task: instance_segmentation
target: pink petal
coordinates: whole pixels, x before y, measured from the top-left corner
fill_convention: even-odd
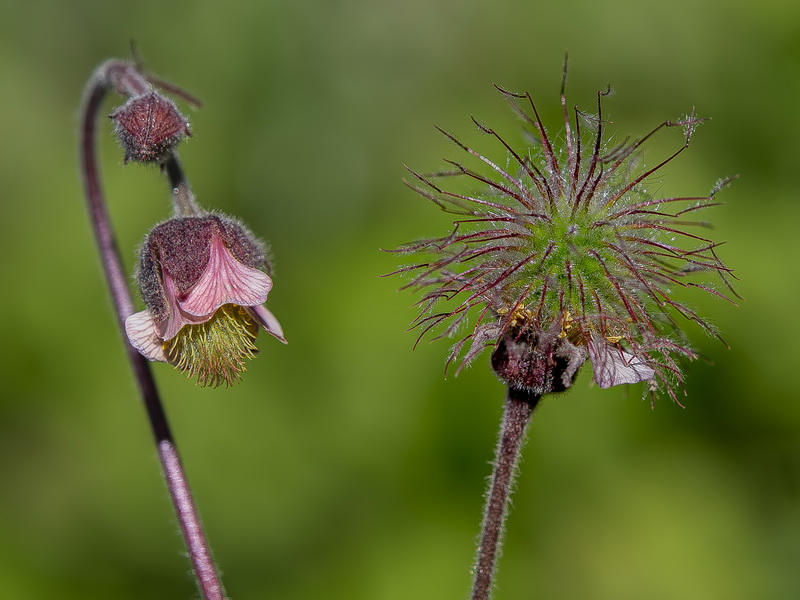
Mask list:
[[[224,304],[234,304],[247,307],[257,306],[264,303],[272,286],[272,279],[260,270],[249,267],[236,260],[215,232],[211,239],[209,261],[203,274],[184,300],[178,302],[183,313],[196,316],[204,316],[213,314],[215,310]]]
[[[644,360],[617,347],[603,341],[593,340],[588,346],[589,356],[593,366],[594,374],[594,381],[603,389],[622,384],[631,384],[653,379],[655,372]]]
[[[282,328],[276,317],[263,305],[250,307],[248,311],[266,331],[285,344],[288,343],[284,337]]]
[[[162,346],[162,340],[159,334],[155,323],[150,312],[146,310],[130,315],[125,322],[125,328],[126,334],[131,345],[141,354],[150,361],[167,362]]]
[[[173,338],[184,324],[176,296],[176,287],[173,279],[164,268],[162,271],[162,278],[166,302],[169,315],[166,321],[157,323],[160,335],[163,340],[168,340]]]
[[[209,314],[200,316],[191,315],[183,312],[176,297],[176,288],[173,278],[165,271],[163,271],[163,283],[169,315],[165,320],[156,323],[157,330],[162,340],[166,341],[172,339],[185,324],[198,324],[203,323],[211,319],[215,311],[213,311]]]

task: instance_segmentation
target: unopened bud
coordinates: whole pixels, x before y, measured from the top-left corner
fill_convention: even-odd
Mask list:
[[[180,142],[186,135],[190,135],[187,121],[177,108],[174,103],[157,92],[153,91],[132,98],[110,115],[115,124],[115,132],[125,152],[125,161],[134,160],[140,162],[158,162]]]

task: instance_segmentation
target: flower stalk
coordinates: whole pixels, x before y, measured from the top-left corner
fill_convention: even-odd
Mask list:
[[[481,536],[473,572],[474,577],[472,595],[472,600],[488,600],[491,596],[496,564],[499,554],[510,497],[513,487],[520,455],[534,411],[541,397],[526,390],[509,387],[502,420],[489,491],[486,500]]]
[[[174,153],[170,153],[163,165],[164,171],[167,177],[172,190],[172,194],[173,210],[176,216],[196,216],[202,214],[202,210],[197,203],[178,158]]]
[[[123,94],[137,96],[147,92],[151,86],[135,66],[127,61],[111,60],[100,66],[87,84],[82,105],[80,127],[80,163],[87,205],[101,260],[122,334],[125,335],[125,320],[134,313],[134,306],[109,217],[100,181],[96,152],[96,129],[102,103],[108,91],[114,89]],[[125,347],[147,414],[165,479],[192,565],[198,587],[203,600],[222,600],[226,598],[191,491],[185,470],[148,362],[136,349],[126,342]],[[166,164],[172,164],[170,179],[182,202],[188,202],[190,193],[172,152]]]

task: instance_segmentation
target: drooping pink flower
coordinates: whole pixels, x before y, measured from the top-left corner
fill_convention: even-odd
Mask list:
[[[232,384],[245,369],[245,360],[254,357],[258,350],[254,344],[260,326],[281,342],[286,342],[279,322],[264,305],[273,282],[265,270],[268,266],[261,246],[244,226],[234,220],[217,215],[173,218],[155,227],[148,236],[142,248],[138,277],[141,293],[147,308],[126,319],[126,332],[131,345],[149,360],[170,363],[191,376],[196,376],[200,385]]]

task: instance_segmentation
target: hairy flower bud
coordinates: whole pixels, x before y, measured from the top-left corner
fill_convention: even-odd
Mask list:
[[[114,122],[116,135],[125,152],[125,161],[134,160],[140,162],[160,162],[185,136],[190,135],[188,122],[172,101],[155,91],[151,91],[131,98],[109,116]]]
[[[245,360],[254,357],[257,352],[254,342],[260,326],[285,344],[280,323],[264,305],[273,282],[265,271],[268,266],[262,247],[247,229],[235,220],[217,214],[174,218],[157,226],[151,231],[142,247],[137,278],[146,309],[126,319],[126,331],[131,344],[149,360],[167,362],[196,378],[201,385],[232,384],[245,369]]]

